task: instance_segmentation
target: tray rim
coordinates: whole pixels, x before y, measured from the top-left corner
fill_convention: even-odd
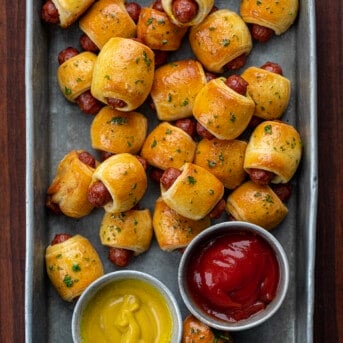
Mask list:
[[[296,341],[300,343],[309,343],[313,342],[313,325],[315,280],[314,276],[315,270],[316,232],[317,218],[318,187],[317,128],[317,71],[315,23],[316,23],[315,0],[299,0],[302,6],[306,3],[309,25],[308,24],[309,38],[309,48],[307,54],[309,58],[308,68],[310,77],[309,102],[310,131],[312,134],[308,143],[311,148],[313,158],[307,168],[309,169],[308,178],[311,191],[309,208],[312,215],[308,217],[308,248],[306,252],[307,262],[305,268],[307,276],[306,279],[306,311],[305,315],[306,329],[302,334],[306,335],[299,338],[299,332],[296,336]],[[25,303],[24,307],[25,325],[25,342],[32,342],[33,302],[33,275],[31,267],[34,259],[34,250],[33,252],[35,214],[34,209],[34,168],[32,168],[32,162],[34,158],[34,121],[33,112],[34,108],[32,100],[34,91],[32,82],[33,76],[33,70],[32,66],[34,62],[33,51],[34,51],[33,40],[34,9],[32,0],[26,0],[26,22],[25,45],[25,77],[26,131],[26,176],[25,180],[26,184],[25,206],[26,220],[26,236],[25,241],[26,245],[25,260]]]

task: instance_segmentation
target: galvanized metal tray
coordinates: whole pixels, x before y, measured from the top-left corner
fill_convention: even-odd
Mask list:
[[[47,188],[53,177],[58,163],[66,153],[73,149],[85,149],[93,152],[90,146],[89,129],[93,117],[82,114],[76,105],[67,102],[58,89],[56,77],[58,52],[68,46],[78,47],[78,40],[81,32],[76,24],[68,30],[43,25],[40,19],[41,1],[27,0],[26,43],[26,117],[27,141],[26,190],[26,273],[25,296],[26,343],[71,342],[71,318],[74,305],[62,301],[52,287],[45,271],[44,258],[45,248],[57,232],[80,233],[90,239],[100,254],[107,272],[117,269],[107,260],[107,251],[99,242],[98,231],[103,212],[97,210],[87,217],[78,220],[49,214],[44,205]],[[298,127],[304,143],[303,159],[296,175],[294,192],[288,204],[289,213],[282,225],[272,231],[284,247],[291,267],[290,286],[284,303],[278,312],[266,323],[254,329],[234,334],[235,343],[257,342],[290,343],[312,343],[312,325],[314,289],[315,237],[317,202],[317,123],[316,100],[315,12],[313,0],[302,0],[300,6],[300,11],[296,22],[289,31],[265,44],[255,43],[246,65],[261,65],[267,61],[273,61],[281,64],[285,76],[291,80],[292,86],[291,103],[282,119]],[[168,285],[179,301],[183,317],[188,313],[181,299],[177,285],[177,271],[180,253],[162,252],[154,240],[150,250],[136,258],[127,268],[148,272]],[[157,185],[151,184],[140,206],[153,209],[153,204],[159,191]],[[239,2],[231,0],[216,0],[216,5],[238,11]],[[176,60],[191,55],[186,43],[170,60]],[[142,106],[142,113],[148,113],[150,108]],[[150,129],[156,124],[156,120],[150,120]],[[150,3],[139,2],[144,6]]]

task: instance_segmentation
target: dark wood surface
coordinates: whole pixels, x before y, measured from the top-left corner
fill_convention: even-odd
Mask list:
[[[339,0],[324,1],[316,0],[318,104],[319,190],[318,204],[315,291],[314,336],[314,342],[343,342],[343,233],[342,228],[343,194],[342,190],[343,176],[343,109],[343,2]],[[24,342],[24,327],[25,235],[25,89],[24,77],[25,47],[25,1],[0,1],[0,97],[0,148],[1,152],[0,197],[0,342]]]

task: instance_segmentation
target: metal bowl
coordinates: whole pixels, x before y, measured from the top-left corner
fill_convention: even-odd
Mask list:
[[[101,292],[104,287],[110,284],[114,284],[119,281],[128,280],[140,280],[145,282],[154,287],[162,296],[165,300],[169,308],[173,322],[172,325],[171,343],[180,343],[182,336],[182,316],[177,302],[170,290],[160,281],[154,277],[146,273],[133,270],[122,270],[109,273],[102,276],[87,287],[78,300],[75,306],[72,318],[72,335],[74,343],[82,343],[81,334],[81,322],[83,314],[88,304],[92,299],[94,297]]]
[[[181,259],[178,272],[178,281],[181,295],[184,302],[189,311],[202,322],[215,329],[226,331],[239,331],[249,329],[258,325],[264,322],[274,314],[280,307],[286,295],[289,282],[289,264],[284,250],[276,238],[268,231],[256,225],[245,222],[233,221],[231,222],[225,222],[214,225],[205,230],[192,240],[184,252]],[[187,282],[188,269],[191,258],[195,258],[201,254],[202,250],[206,244],[213,240],[217,237],[221,235],[230,233],[230,231],[242,231],[253,233],[261,237],[271,246],[275,253],[279,267],[279,281],[274,299],[262,310],[245,319],[234,321],[221,320],[215,317],[208,315],[197,303],[192,295],[192,291]]]

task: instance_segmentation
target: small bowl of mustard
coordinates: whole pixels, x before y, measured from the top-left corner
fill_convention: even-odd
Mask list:
[[[95,281],[82,293],[75,306],[72,318],[72,335],[74,343],[101,342],[137,342],[141,341],[148,342],[180,343],[182,336],[182,318],[176,299],[168,287],[155,277],[147,273],[133,270],[121,270],[106,274]]]

